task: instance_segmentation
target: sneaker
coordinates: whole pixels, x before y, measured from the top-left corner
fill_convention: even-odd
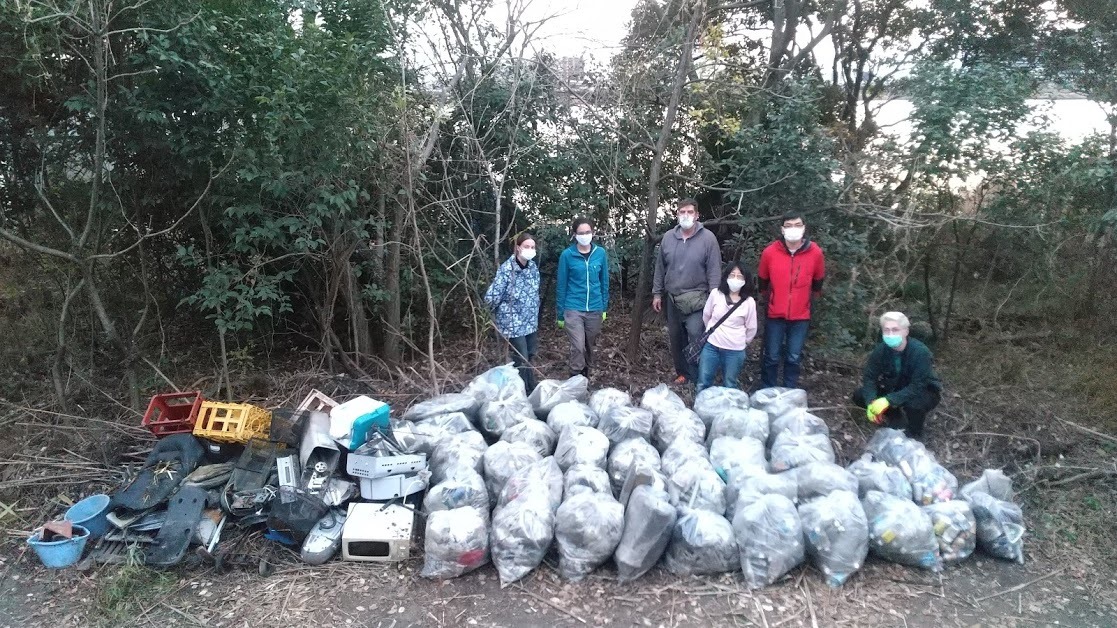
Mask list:
[[[684,375],[679,375],[673,380],[673,384],[678,385],[682,385],[688,383],[688,378]]]

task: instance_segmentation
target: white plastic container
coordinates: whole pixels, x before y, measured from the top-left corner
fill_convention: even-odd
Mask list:
[[[369,429],[377,423],[387,424],[390,411],[389,406],[383,402],[375,400],[366,396],[361,396],[338,405],[330,410],[330,437],[351,451],[355,450],[366,441]]]

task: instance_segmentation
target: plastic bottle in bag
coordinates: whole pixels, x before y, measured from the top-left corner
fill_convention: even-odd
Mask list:
[[[483,471],[483,456],[488,447],[480,433],[472,431],[447,436],[439,441],[429,459],[429,466],[431,473],[431,484],[437,484],[444,481],[446,469],[454,465],[464,465],[472,467],[479,473]]]
[[[686,405],[680,397],[665,384],[660,384],[645,391],[641,397],[640,407],[658,415],[670,410],[686,409]]]
[[[872,436],[866,446],[866,451],[871,454],[874,460],[898,467],[901,460],[915,451],[927,452],[925,446],[921,443],[907,437],[903,431],[890,428],[880,428]]]
[[[638,438],[633,438],[614,445],[608,457],[608,472],[614,494],[619,495],[630,470],[639,465],[659,472],[661,468],[661,458],[659,453],[648,441]]]
[[[572,426],[565,429],[560,436],[555,455],[560,467],[565,470],[576,464],[593,464],[605,469],[610,444],[608,438],[598,430],[591,427],[577,426]]]
[[[875,555],[892,562],[941,572],[942,562],[931,518],[911,501],[875,490],[868,492],[862,501],[869,527],[869,548]]]
[[[674,473],[668,476],[667,487],[671,503],[678,508],[686,507],[714,512],[720,516],[724,516],[726,509],[726,485],[707,460],[701,459],[694,459],[679,466]]]
[[[976,521],[977,533],[977,545],[986,553],[994,557],[1016,562],[1020,564],[1024,564],[1023,539],[1025,531],[1022,509],[1014,503],[998,499],[981,491],[974,491],[966,498],[972,509]]]
[[[471,396],[480,404],[497,398],[515,396],[526,398],[527,393],[525,384],[516,367],[509,363],[492,368],[477,376],[464,388],[462,392]]]
[[[815,565],[824,575],[825,582],[832,587],[840,586],[863,565],[868,551],[868,525],[864,510],[855,492],[836,491],[799,506],[807,553]]]
[[[955,563],[969,557],[975,549],[977,540],[977,524],[969,503],[960,499],[923,506],[922,510],[930,517],[942,560],[947,563]]]
[[[801,520],[794,504],[785,495],[769,494],[741,506],[735,514],[732,525],[739,552],[740,562],[746,585],[751,589],[759,589],[773,583],[804,561],[805,553]]]
[[[489,516],[490,504],[488,490],[481,475],[468,468],[464,469],[427,490],[423,503],[424,510],[429,513],[442,510],[452,510],[465,507],[472,507],[484,512],[486,520]]]
[[[757,390],[750,399],[750,406],[764,411],[773,419],[797,408],[805,409],[808,405],[807,394],[805,390],[780,387],[771,387]]]
[[[559,570],[561,577],[578,582],[610,558],[621,540],[625,522],[623,507],[609,494],[585,492],[576,494],[565,500],[558,510],[556,520],[556,538],[559,554]]]
[[[522,578],[541,563],[554,538],[555,512],[551,507],[546,493],[530,492],[494,511],[491,530],[490,551],[503,587]]]
[[[663,554],[670,540],[676,518],[676,510],[669,501],[667,494],[660,490],[647,486],[638,486],[632,492],[625,511],[625,521],[624,530],[614,556],[618,571],[618,579],[622,582],[628,582],[639,578],[655,565]]]
[[[581,492],[602,493],[612,496],[613,492],[608,474],[605,470],[593,464],[582,463],[573,465],[564,473],[564,501],[572,496]]]
[[[912,497],[915,502],[921,505],[953,500],[958,486],[955,476],[937,462],[929,451],[915,449],[904,457],[897,466],[905,475],[912,487]]]
[[[829,436],[821,434],[797,434],[791,431],[785,431],[777,438],[771,450],[770,469],[774,472],[782,472],[814,462],[823,462],[834,463],[835,457]]]
[[[613,388],[601,388],[590,395],[589,405],[597,417],[603,416],[615,407],[620,406],[632,406],[632,401],[631,396],[626,392]]]
[[[505,430],[500,440],[512,443],[518,442],[526,444],[536,450],[541,456],[546,457],[554,453],[558,435],[545,423],[533,418],[515,425]]]
[[[746,410],[750,409],[750,401],[747,393],[737,389],[722,387],[709,387],[696,395],[694,402],[694,410],[708,429],[716,417],[731,409]]]
[[[547,416],[547,425],[559,436],[565,428],[571,426],[597,427],[599,422],[598,415],[588,405],[578,401],[567,401],[556,405]]]
[[[652,433],[652,444],[662,453],[674,442],[678,440],[689,440],[701,445],[704,441],[706,428],[701,419],[692,411],[688,409],[666,411],[655,418]]]
[[[866,453],[859,459],[850,464],[847,468],[858,480],[859,488],[858,493],[862,498],[870,491],[880,491],[908,500],[912,500],[912,491],[911,486],[902,471],[883,462],[872,461],[872,454]]]
[[[732,525],[721,515],[705,510],[696,510],[687,508],[682,510],[674,526],[672,536],[664,558],[664,566],[673,574],[682,576],[724,573],[740,569],[740,556]]]
[[[543,459],[534,449],[524,443],[508,443],[501,440],[488,448],[484,455],[484,475],[491,501],[496,502],[507,480],[519,470]]]
[[[457,577],[476,569],[489,561],[489,546],[488,513],[472,507],[464,507],[454,509],[431,512],[427,518],[425,538],[424,564],[420,576],[428,578],[446,579]]]
[[[804,502],[837,490],[849,491],[858,494],[859,484],[856,478],[847,470],[833,463],[821,462],[815,462],[796,468],[799,501]]]
[[[727,436],[718,438],[710,445],[710,460],[718,474],[728,482],[732,478],[739,475],[754,475],[762,473],[767,473],[768,469],[763,443],[753,438],[736,438]]]
[[[644,409],[630,406],[619,406],[614,408],[605,415],[599,418],[598,429],[607,436],[610,442],[614,445],[632,438],[638,438],[649,440],[653,425],[654,418],[651,412]]]
[[[726,436],[737,438],[753,438],[762,443],[768,442],[770,428],[768,414],[758,409],[747,409],[731,408],[717,415],[713,419],[707,435],[707,446],[719,437]]]

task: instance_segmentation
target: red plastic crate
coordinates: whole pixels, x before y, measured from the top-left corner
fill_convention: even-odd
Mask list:
[[[148,429],[157,437],[161,437],[173,434],[192,433],[203,399],[200,391],[159,394],[152,397],[141,424]]]

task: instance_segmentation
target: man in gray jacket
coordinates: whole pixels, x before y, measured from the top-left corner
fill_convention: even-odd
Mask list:
[[[697,365],[688,363],[683,353],[686,346],[704,333],[702,313],[707,297],[720,284],[721,258],[719,245],[715,236],[698,221],[697,201],[688,198],[679,201],[677,205],[678,225],[663,235],[659,251],[655,259],[652,307],[656,312],[661,312],[666,304],[669,341],[676,374],[674,383],[682,384],[697,381]],[[668,298],[664,304],[664,292]]]

